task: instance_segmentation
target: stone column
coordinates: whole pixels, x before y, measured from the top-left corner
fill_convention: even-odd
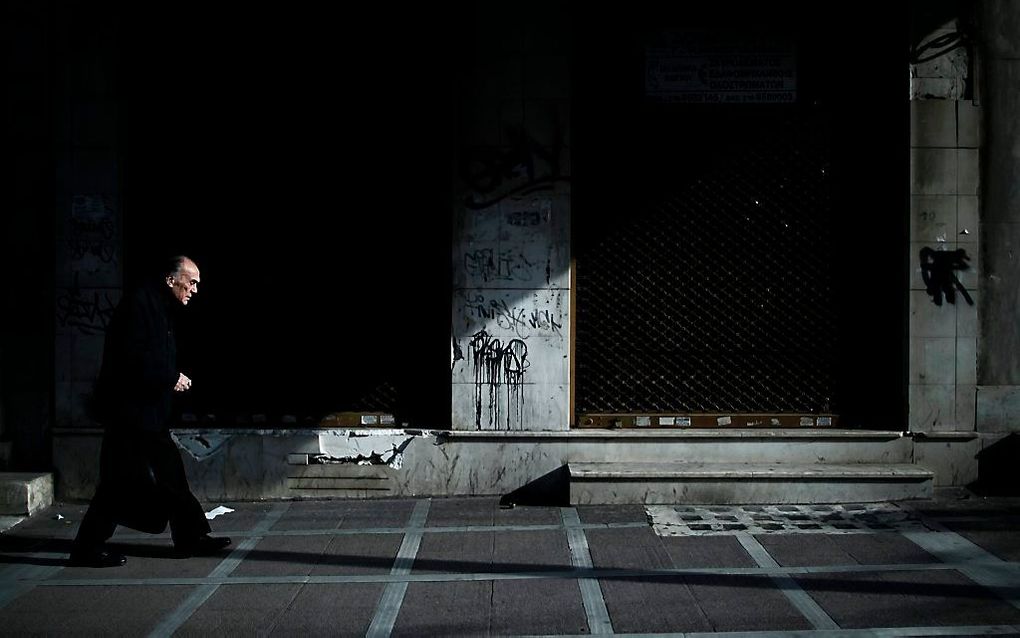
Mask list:
[[[122,245],[118,143],[117,22],[113,9],[87,5],[59,6],[55,18],[56,61],[55,106],[57,157],[55,212],[55,277],[54,418],[53,454],[60,494],[65,497],[88,497],[97,479],[99,438],[90,403],[102,358],[105,330],[122,292]]]
[[[564,10],[558,3],[515,8],[506,13],[500,5],[478,4],[465,37],[459,100],[461,117],[455,184],[451,373],[452,377],[452,428],[463,430],[563,430],[569,428],[570,396],[570,201],[569,167],[570,33]]]
[[[984,0],[980,5],[981,98],[985,114],[986,132],[982,158],[982,208],[981,231],[982,286],[980,303],[981,333],[978,350],[977,430],[984,432],[1015,432],[1020,430],[1020,150],[1020,122],[1016,119],[1020,110],[1020,4],[1009,0]]]
[[[975,420],[977,315],[981,293],[979,283],[978,179],[981,109],[969,92],[971,60],[968,47],[954,45],[966,39],[963,16],[947,16],[944,23],[922,37],[910,68],[911,128],[911,188],[909,252],[911,263],[909,298],[910,307],[909,342],[909,429],[918,432],[973,431]]]

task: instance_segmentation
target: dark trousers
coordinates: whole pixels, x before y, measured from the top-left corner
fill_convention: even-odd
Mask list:
[[[159,432],[127,431],[108,428],[103,440],[100,464],[100,482],[75,539],[75,546],[81,548],[97,547],[110,538],[118,524],[149,533],[162,533],[169,522],[173,543],[187,542],[211,531],[201,505],[190,491],[179,450],[167,431]]]

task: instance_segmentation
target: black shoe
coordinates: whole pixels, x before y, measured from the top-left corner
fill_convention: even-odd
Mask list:
[[[176,554],[183,557],[192,556],[199,556],[215,554],[219,552],[231,544],[231,539],[227,537],[212,537],[208,535],[203,535],[187,541],[175,542],[174,549]]]
[[[101,568],[123,566],[127,560],[126,556],[119,553],[107,550],[95,549],[87,550],[73,550],[70,555],[69,560],[69,564],[73,566],[80,566],[97,568]]]

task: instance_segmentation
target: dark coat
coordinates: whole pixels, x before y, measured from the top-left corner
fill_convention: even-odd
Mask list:
[[[90,507],[79,528],[76,544],[85,547],[98,547],[110,537],[118,524],[152,533],[161,533],[170,523],[175,543],[209,533],[210,529],[201,505],[190,491],[181,457],[169,430],[173,406],[174,387],[178,378],[174,321],[180,306],[168,287],[160,281],[153,281],[126,295],[114,312],[107,330],[102,367],[96,389],[96,416],[105,427],[100,463],[100,481]]]
[[[177,301],[167,286],[155,280],[125,295],[115,310],[107,329],[101,370],[96,389],[97,417],[107,428],[158,432],[167,430],[172,415],[174,387],[179,376],[174,325]]]

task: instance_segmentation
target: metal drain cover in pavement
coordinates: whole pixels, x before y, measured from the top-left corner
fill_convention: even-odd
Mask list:
[[[929,530],[917,516],[890,503],[871,503],[867,504],[703,506],[669,505],[648,505],[646,510],[654,531],[660,536],[723,535],[740,533],[761,534],[820,533],[833,534],[920,531]]]

